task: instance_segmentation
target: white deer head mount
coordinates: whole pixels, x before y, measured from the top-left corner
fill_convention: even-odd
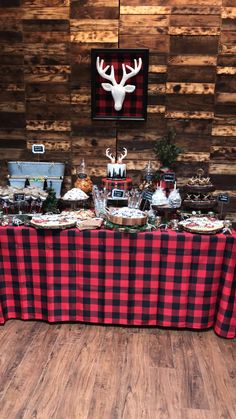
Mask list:
[[[122,109],[123,104],[126,93],[131,93],[135,90],[136,86],[131,84],[125,85],[126,81],[130,78],[136,75],[140,70],[142,66],[142,60],[141,56],[138,60],[134,59],[134,68],[126,64],[122,63],[123,76],[119,84],[116,81],[114,71],[114,65],[108,65],[103,69],[104,62],[103,58],[100,63],[100,58],[98,55],[96,62],[96,67],[99,74],[103,78],[110,81],[112,83],[102,83],[102,88],[106,91],[110,91],[113,97],[115,110],[118,111]],[[106,74],[109,67],[111,67],[110,74]],[[126,73],[126,68],[131,71]]]

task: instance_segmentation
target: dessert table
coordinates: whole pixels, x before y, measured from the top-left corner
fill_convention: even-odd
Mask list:
[[[172,231],[159,231],[136,233],[128,233],[106,230],[98,230],[80,231],[75,228],[64,230],[43,230],[25,226],[13,227],[0,227],[0,323],[4,324],[7,319],[40,320],[51,322],[76,321],[115,325],[142,326],[159,326],[179,328],[204,329],[212,327],[217,334],[226,338],[234,338],[236,334],[236,293],[235,289],[236,257],[236,231],[231,235],[218,234],[212,235],[203,235]]]

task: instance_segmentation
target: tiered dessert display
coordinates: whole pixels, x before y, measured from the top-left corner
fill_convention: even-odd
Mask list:
[[[203,177],[204,171],[199,168],[197,176],[191,177],[188,181],[184,188],[183,208],[191,210],[208,211],[213,210],[217,205],[217,198],[213,194],[215,188],[210,179],[210,177]]]
[[[123,159],[127,156],[127,149],[123,148],[124,152],[120,154],[117,159],[111,154],[110,149],[111,148],[107,148],[106,151],[106,155],[111,161],[112,162],[107,164],[107,177],[102,179],[103,185],[106,189],[108,191],[112,191],[112,189],[117,188],[117,189],[126,190],[130,189],[132,182],[131,178],[127,178],[126,175],[126,165],[127,164],[123,163]]]

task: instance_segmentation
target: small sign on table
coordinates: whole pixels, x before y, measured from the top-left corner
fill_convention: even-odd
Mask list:
[[[166,172],[168,173],[163,174],[162,179],[163,180],[166,182],[175,182],[175,173],[173,172],[168,172],[170,173]]]
[[[225,193],[220,193],[217,198],[217,199],[220,204],[220,215],[222,218],[223,210],[223,205],[228,204],[230,201],[230,197],[228,193],[227,192]]]
[[[113,189],[112,192],[112,199],[117,198],[124,198],[125,196],[125,191],[120,189]]]

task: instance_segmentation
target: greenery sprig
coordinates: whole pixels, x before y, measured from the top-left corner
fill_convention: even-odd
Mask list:
[[[170,167],[173,165],[176,160],[178,156],[183,150],[183,149],[174,143],[174,140],[176,136],[176,132],[173,128],[169,128],[169,129],[166,135],[160,139],[156,140],[154,147],[154,151],[162,166],[166,167],[164,166]]]

